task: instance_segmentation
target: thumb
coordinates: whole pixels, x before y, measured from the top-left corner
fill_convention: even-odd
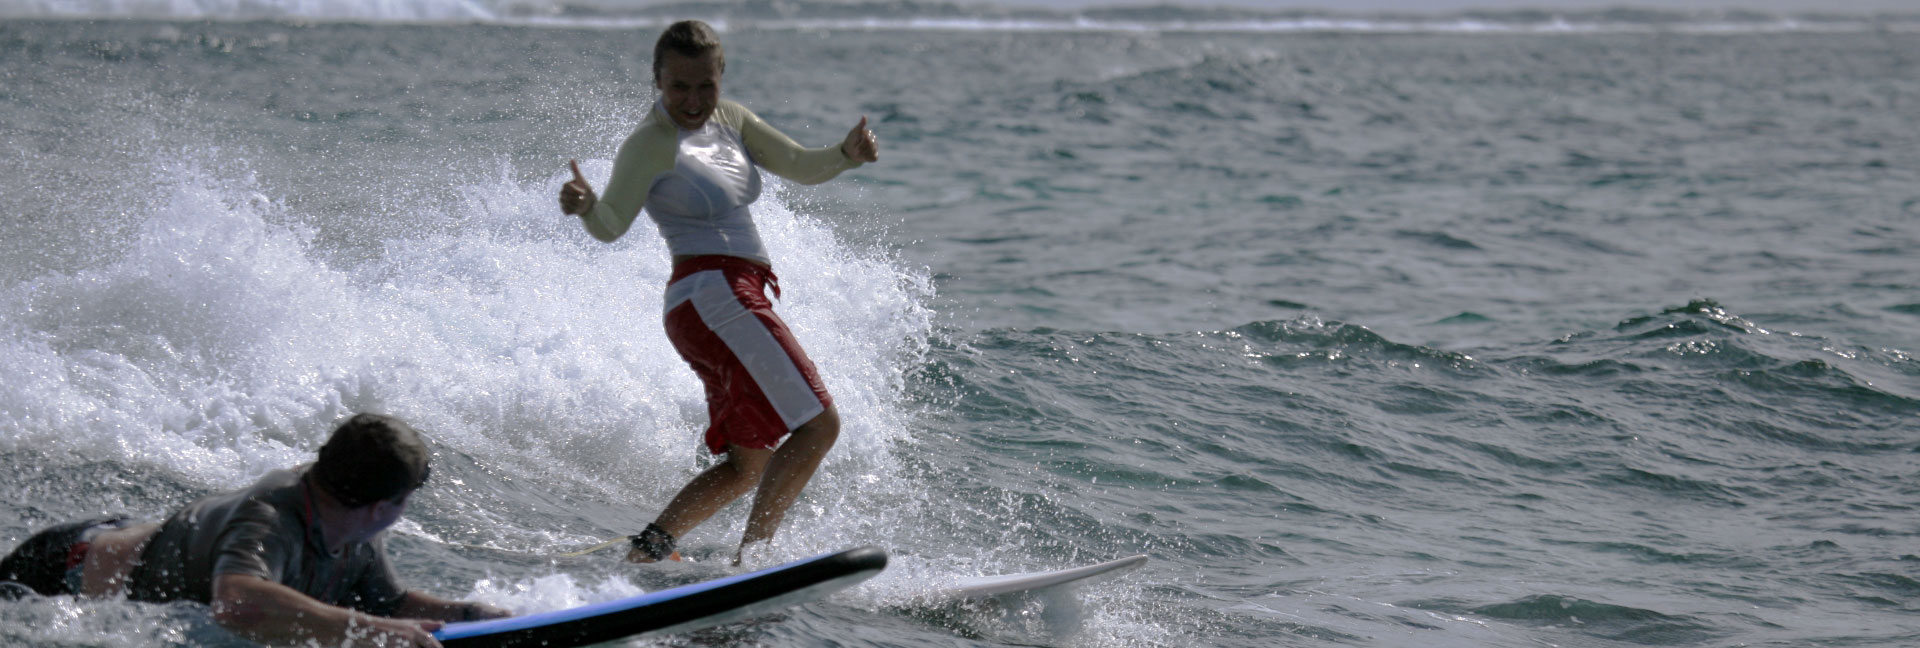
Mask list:
[[[863,115],[858,123],[854,128],[855,131],[865,131],[867,127],[868,121],[867,116]]]
[[[571,170],[574,176],[574,180],[585,185],[587,181],[584,177],[578,165],[577,160],[570,160],[569,163]]]

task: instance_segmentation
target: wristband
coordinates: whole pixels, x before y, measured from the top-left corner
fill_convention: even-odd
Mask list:
[[[640,550],[654,561],[664,560],[673,553],[676,542],[672,535],[656,524],[649,524],[647,528],[639,534],[630,537],[630,542],[633,548]]]

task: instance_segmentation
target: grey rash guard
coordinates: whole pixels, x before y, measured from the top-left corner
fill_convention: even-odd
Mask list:
[[[210,604],[214,578],[226,574],[249,574],[290,587],[322,602],[356,609],[379,616],[390,616],[405,594],[384,554],[384,532],[367,542],[347,544],[337,555],[329,553],[313,515],[311,487],[302,480],[308,467],[270,472],[247,489],[204,497],[168,518],[149,541],[130,580],[130,600],[161,602],[184,599]]]

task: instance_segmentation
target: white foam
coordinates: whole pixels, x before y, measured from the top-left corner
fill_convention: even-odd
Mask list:
[[[461,600],[479,601],[512,610],[517,616],[565,609],[624,598],[644,593],[642,588],[624,579],[610,576],[596,583],[581,583],[568,574],[552,574],[529,579],[507,579],[491,577],[479,580]]]
[[[239,486],[266,470],[308,461],[330,424],[355,411],[386,411],[411,420],[443,446],[470,454],[528,481],[574,481],[640,502],[662,501],[696,469],[706,415],[702,388],[661,333],[659,304],[669,265],[664,248],[642,222],[630,238],[611,246],[591,240],[549,203],[561,176],[526,185],[494,178],[462,188],[458,202],[418,210],[411,217],[458,225],[386,241],[375,259],[331,260],[322,241],[352,233],[302,226],[339,217],[294,213],[245,176],[230,180],[173,160],[153,183],[165,199],[145,214],[125,252],[77,270],[34,277],[0,289],[0,360],[13,374],[0,388],[0,448],[63,449],[106,460],[155,465],[211,487]],[[925,272],[902,271],[879,254],[836,241],[830,227],[781,206],[777,191],[759,205],[760,223],[779,262],[786,299],[777,306],[807,346],[840,404],[844,422],[840,444],[829,458],[822,484],[885,470],[888,445],[910,433],[912,415],[900,405],[903,379],[930,333]],[[587,164],[604,175],[607,161]]]
[[[193,166],[186,166],[164,200],[137,229],[136,239],[123,255],[69,274],[46,275],[10,286],[0,296],[0,325],[11,333],[0,347],[6,366],[22,368],[0,390],[0,447],[70,448],[109,459],[159,464],[221,484],[298,461],[308,437],[295,432],[357,388],[338,364],[314,364],[309,358],[337,354],[342,338],[312,334],[327,326],[329,315],[352,309],[340,277],[302,256],[311,233],[266,225],[276,206],[222,186]]]

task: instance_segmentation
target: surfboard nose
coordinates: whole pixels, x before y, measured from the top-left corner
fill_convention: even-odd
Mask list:
[[[888,556],[883,549],[873,546],[863,546],[850,549],[835,556],[844,561],[847,566],[865,570],[870,569],[875,571],[882,570],[887,566]]]

